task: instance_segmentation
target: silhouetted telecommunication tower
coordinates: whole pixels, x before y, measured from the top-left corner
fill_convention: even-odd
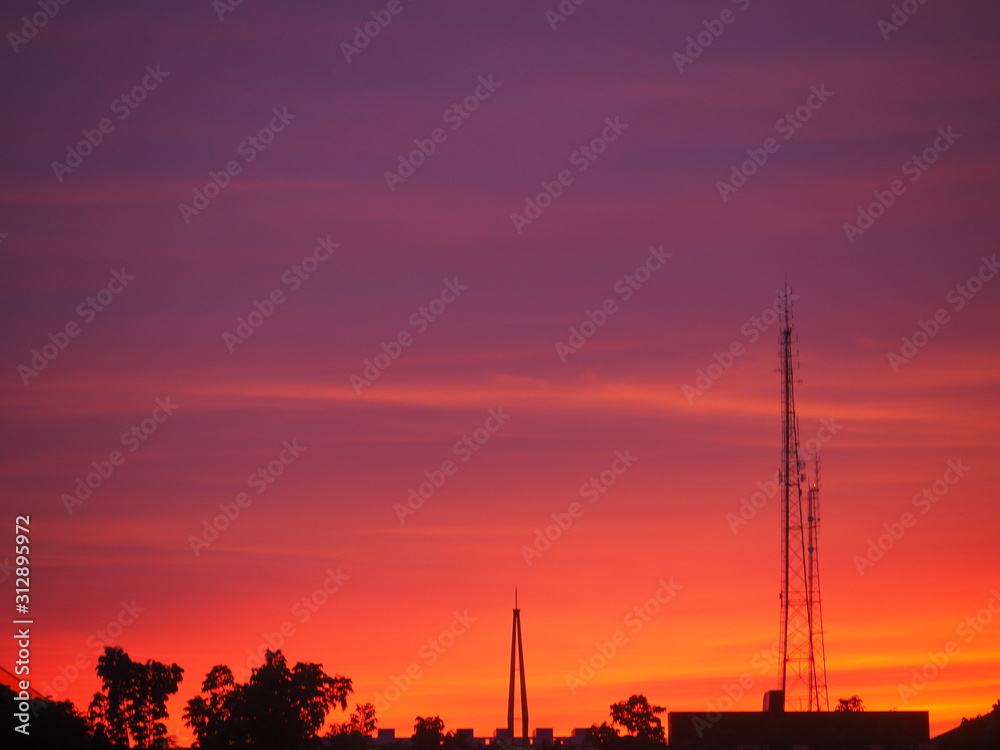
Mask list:
[[[820,473],[820,462],[818,451],[814,458],[814,480],[808,490],[807,521],[808,537],[807,560],[807,576],[811,611],[813,656],[815,679],[815,693],[810,702],[815,710],[828,711],[829,707],[826,681],[825,654],[819,571],[818,542],[820,514],[819,507]]]
[[[512,639],[507,724],[508,732],[513,744],[519,744],[514,742],[515,688],[515,680],[516,674],[520,676],[520,700],[522,731],[521,738],[523,745],[528,746],[528,710],[524,668],[523,645],[521,634],[520,617],[520,611],[517,605],[517,593],[515,589],[515,607],[513,611]]]
[[[817,539],[819,487],[818,464],[815,483],[808,491],[804,515],[802,489],[805,464],[799,453],[798,426],[794,400],[793,333],[791,291],[786,284],[783,297],[781,345],[783,410],[782,464],[780,468],[782,539],[781,640],[781,664],[780,687],[784,694],[784,704],[790,710],[811,711],[828,710],[819,580]]]

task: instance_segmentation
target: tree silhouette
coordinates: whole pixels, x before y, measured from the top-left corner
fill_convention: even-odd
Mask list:
[[[617,730],[615,729],[606,722],[602,722],[600,726],[594,724],[587,730],[587,744],[600,748],[608,748],[613,747],[618,744],[621,739]]]
[[[666,744],[665,734],[660,718],[656,715],[665,712],[665,707],[651,706],[648,701],[643,695],[633,695],[626,701],[622,701],[611,705],[610,710],[612,724],[621,726],[638,742],[642,744]]]
[[[378,722],[375,707],[371,702],[363,704],[356,704],[355,709],[355,713],[351,713],[350,722],[355,730],[364,735],[371,736],[376,731]]]
[[[96,672],[102,683],[103,692],[96,693],[89,708],[89,716],[100,736],[105,736],[114,748],[158,748],[167,746],[169,736],[162,720],[167,718],[166,702],[170,695],[175,694],[182,679],[183,670],[176,663],[169,666],[150,659],[144,663],[134,662],[121,647],[106,647],[105,652],[97,661]]]
[[[185,710],[184,720],[192,729],[202,748],[221,748],[232,747],[238,738],[245,735],[245,727],[237,727],[232,712],[236,683],[232,673],[228,666],[215,666],[208,673],[202,683],[202,695],[190,700]]]
[[[439,716],[435,716],[426,718],[418,716],[415,721],[412,742],[413,750],[430,750],[441,746],[445,737],[444,732],[444,722]]]
[[[280,650],[275,652],[267,651],[262,666],[254,669],[248,683],[238,684],[227,666],[216,666],[207,674],[202,686],[202,694],[188,702],[184,720],[193,730],[202,748],[294,748],[306,746],[317,734],[332,707],[339,704],[342,710],[346,710],[348,696],[353,690],[351,679],[340,676],[331,677],[324,672],[320,664],[299,662],[290,670]]]
[[[855,695],[848,699],[840,698],[835,710],[841,712],[862,712],[865,710],[863,706],[863,700],[857,695]]]
[[[372,737],[377,727],[377,719],[375,707],[372,703],[356,704],[355,712],[350,715],[349,721],[341,723],[332,723],[327,735],[331,746],[337,750],[369,750],[375,746]]]
[[[363,704],[356,704],[355,709],[347,722],[332,724],[327,736],[334,736],[353,733],[369,737],[374,734],[378,723],[375,706],[371,702]]]

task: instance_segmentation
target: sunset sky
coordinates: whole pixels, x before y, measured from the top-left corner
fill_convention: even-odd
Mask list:
[[[2,462],[4,595],[13,606],[13,518],[31,515],[32,687],[85,708],[99,684],[92,669],[105,644],[185,668],[169,727],[187,745],[181,711],[213,664],[229,664],[242,677],[267,645],[355,680],[350,703],[376,702],[380,724],[408,737],[417,714],[489,736],[505,723],[511,613],[516,586],[522,615],[531,726],[566,732],[608,719],[609,704],[640,692],[669,711],[704,711],[751,683],[732,708],[757,711],[779,674],[768,654],[778,639],[780,510],[775,493],[750,498],[775,475],[781,455],[776,290],[793,287],[801,440],[822,443],[822,588],[830,703],[858,693],[871,710],[929,710],[934,735],[1000,700],[1000,430],[998,106],[1000,6],[976,2],[878,2],[449,2],[170,2],[67,3],[51,18],[32,0],[4,4],[2,156]],[[620,633],[617,651],[593,674],[581,668]],[[930,662],[952,642],[947,665]]]

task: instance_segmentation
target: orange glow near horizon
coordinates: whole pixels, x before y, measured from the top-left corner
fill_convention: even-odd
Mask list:
[[[281,441],[261,441],[250,457],[217,455],[235,470],[215,486],[187,495],[193,479],[183,460],[164,477],[160,500],[147,504],[145,518],[106,517],[97,504],[46,521],[46,543],[64,552],[48,556],[40,578],[65,581],[68,572],[89,582],[87,604],[59,627],[43,627],[47,656],[37,664],[42,690],[85,706],[97,686],[92,667],[105,641],[123,646],[133,658],[176,662],[186,669],[181,691],[171,702],[171,729],[184,743],[193,739],[178,717],[211,665],[228,663],[244,680],[266,647],[280,647],[290,661],[315,661],[354,680],[353,703],[376,702],[380,724],[408,737],[415,715],[439,714],[449,729],[470,727],[487,736],[504,723],[513,587],[520,588],[531,725],[553,727],[559,735],[606,720],[609,704],[637,692],[672,711],[758,710],[764,691],[776,685],[778,538],[777,497],[769,496],[759,511],[741,502],[772,478],[776,452],[774,411],[762,422],[755,417],[766,397],[747,394],[729,409],[682,411],[673,407],[634,411],[626,405],[655,385],[590,384],[587,398],[537,399],[537,384],[497,392],[487,385],[477,403],[496,404],[512,417],[466,464],[455,458],[453,442],[482,424],[487,412],[454,403],[413,392],[413,408],[438,410],[442,425],[403,452],[381,439],[353,447],[326,471],[323,458],[345,448],[341,437],[298,434],[304,455],[195,557],[188,543],[220,504],[232,503],[249,471],[272,458]],[[895,433],[893,411],[841,408],[827,403],[838,431],[824,447],[822,564],[829,700],[860,694],[870,710],[929,710],[935,734],[995,703],[1000,595],[987,569],[958,582],[937,560],[975,572],[982,551],[969,544],[966,513],[987,503],[991,447],[939,450],[945,432],[923,441],[913,429],[939,408],[915,414]],[[604,439],[585,442],[549,429],[544,451],[517,449],[553,410],[579,408],[577,419],[600,421],[626,408],[626,423]],[[369,488],[370,501],[344,510],[358,480],[349,452],[369,445],[399,453],[393,470]],[[449,456],[461,467],[447,484],[401,524],[394,508]],[[861,575],[856,558],[909,508],[918,521]],[[938,479],[954,458],[971,466],[968,474],[922,516],[913,498]],[[719,465],[697,446],[715,441],[698,433],[704,419],[726,421],[727,472],[703,473],[700,466]],[[591,505],[580,490],[626,448],[637,461]],[[953,640],[960,651],[925,687],[912,674]],[[575,501],[584,512],[547,547],[535,541]],[[301,388],[256,395],[276,415],[303,396]],[[907,448],[888,452],[874,474],[869,455],[875,431]],[[179,449],[166,423],[160,445],[135,456],[155,464]],[[310,521],[290,537],[283,509],[291,502],[310,506]],[[97,635],[118,617],[125,602],[143,610],[116,638]],[[815,434],[822,411],[811,408],[802,386],[802,441]],[[474,619],[446,650],[434,645],[456,619]],[[662,579],[679,587],[666,604],[653,599]],[[768,391],[773,374],[757,366],[758,390]],[[198,404],[198,387],[172,398],[180,404]],[[89,667],[62,688],[80,654]],[[334,594],[322,592],[331,575],[345,577]],[[229,595],[223,599],[201,595],[224,582]],[[628,641],[606,657],[619,630]],[[718,383],[720,401],[737,376]]]

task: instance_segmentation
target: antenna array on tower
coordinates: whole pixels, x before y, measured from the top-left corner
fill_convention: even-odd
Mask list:
[[[805,464],[800,455],[794,396],[793,334],[791,290],[785,286],[781,336],[782,388],[782,461],[779,475],[782,493],[781,521],[782,531],[781,642],[780,685],[787,709],[803,711],[828,710],[818,562],[819,490],[818,459],[815,482],[808,492],[804,515],[802,486]]]

